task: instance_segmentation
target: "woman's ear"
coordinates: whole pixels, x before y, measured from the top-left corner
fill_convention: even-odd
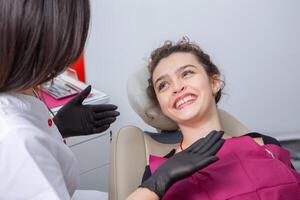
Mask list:
[[[222,86],[222,81],[220,75],[216,74],[214,75],[210,78],[212,91],[214,96],[216,95],[221,88]]]

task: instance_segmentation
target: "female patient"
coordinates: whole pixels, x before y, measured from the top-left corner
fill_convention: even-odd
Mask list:
[[[188,199],[211,200],[234,199],[245,200],[275,200],[300,199],[300,176],[292,167],[290,160],[289,152],[280,147],[279,142],[273,138],[257,133],[250,133],[246,135],[232,138],[228,132],[223,135],[225,142],[216,155],[219,160],[171,186],[161,199],[170,200]],[[152,52],[151,59],[148,67],[151,75],[149,87],[150,95],[159,105],[165,115],[177,123],[183,135],[183,139],[179,146],[163,158],[151,156],[149,164],[146,169],[141,187],[147,187],[148,178],[155,172],[158,166],[184,150],[197,140],[204,137],[213,130],[222,130],[216,104],[220,98],[223,85],[218,68],[212,62],[209,56],[202,51],[199,46],[184,39],[175,44],[168,41],[162,46]]]

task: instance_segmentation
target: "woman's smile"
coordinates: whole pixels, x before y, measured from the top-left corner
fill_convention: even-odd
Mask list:
[[[174,103],[174,108],[178,110],[181,110],[187,107],[195,102],[197,98],[197,96],[191,93],[187,93],[185,94],[184,94],[177,98],[176,99]]]

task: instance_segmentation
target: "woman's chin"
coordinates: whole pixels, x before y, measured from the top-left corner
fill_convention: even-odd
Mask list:
[[[171,119],[174,119],[172,120],[179,124],[185,123],[189,123],[195,121],[195,119],[199,118],[197,114],[197,111],[196,113],[194,109],[194,111],[192,110],[189,112],[180,113],[176,115],[173,115],[175,116]]]

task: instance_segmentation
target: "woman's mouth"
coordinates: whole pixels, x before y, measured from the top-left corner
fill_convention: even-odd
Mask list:
[[[174,104],[174,108],[180,110],[193,103],[194,103],[195,99],[196,101],[197,96],[193,94],[188,94],[184,95],[176,99]]]

